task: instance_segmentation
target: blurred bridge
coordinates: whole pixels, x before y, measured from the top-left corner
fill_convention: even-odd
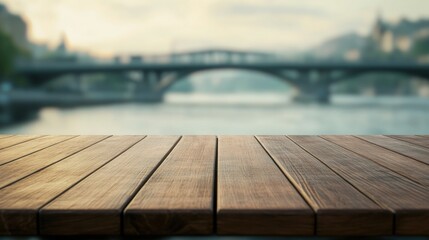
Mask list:
[[[40,63],[32,63],[20,64],[16,66],[16,73],[30,80],[35,85],[40,85],[50,81],[60,76],[69,74],[76,75],[96,73],[116,73],[137,72],[141,73],[141,77],[138,81],[138,95],[149,96],[155,100],[162,100],[165,92],[176,82],[196,72],[219,69],[235,69],[255,71],[270,75],[290,84],[298,90],[297,100],[328,102],[330,97],[330,86],[335,83],[349,79],[357,75],[376,72],[390,72],[415,76],[429,81],[429,65],[407,64],[365,63],[294,63],[288,62],[273,54],[257,52],[247,52],[223,50],[206,50],[200,51],[173,54],[161,56],[133,56],[129,62],[122,62],[118,59],[111,63]]]

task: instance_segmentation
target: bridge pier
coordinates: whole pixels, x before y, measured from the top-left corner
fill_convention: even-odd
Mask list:
[[[223,53],[225,54],[225,60],[224,60],[225,62],[230,64],[233,63],[233,55],[232,53],[227,51],[228,52]]]
[[[143,77],[142,81],[137,82],[134,91],[134,100],[140,102],[162,102],[164,98],[164,93],[155,90],[156,86],[160,80],[162,76],[161,72],[150,72],[146,71],[142,73]]]
[[[76,76],[78,83],[78,92],[82,95],[86,95],[88,92],[88,83],[86,78],[82,75],[80,74]]]
[[[299,78],[296,82],[297,90],[297,94],[293,97],[294,101],[299,102],[310,102],[325,103],[329,103],[331,95],[330,84],[331,79],[328,73],[324,72],[310,71],[306,71],[308,72],[303,72],[299,73]]]

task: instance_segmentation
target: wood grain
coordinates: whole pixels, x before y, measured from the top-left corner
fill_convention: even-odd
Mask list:
[[[33,173],[51,165],[65,158],[102,140],[108,137],[106,136],[79,136],[46,148],[37,152],[20,158],[15,161],[0,166],[0,185],[0,189],[21,179]]]
[[[9,138],[1,138],[0,141],[0,150],[12,146],[25,142],[38,138],[42,137],[42,135],[17,135]]]
[[[216,138],[215,136],[184,136],[169,155],[132,200],[124,212],[124,232],[128,235],[140,235],[153,234],[157,235],[174,234],[213,234],[213,214]]]
[[[9,147],[0,151],[0,166],[13,161],[20,158],[41,150],[48,147],[74,137],[76,136],[44,136],[42,137]]]
[[[254,235],[321,235],[326,236],[429,235],[429,167],[427,161],[429,148],[425,146],[429,136],[396,135],[388,136],[220,136],[218,140],[213,136],[172,136],[12,136],[0,135],[0,157],[4,162],[0,166],[0,235],[46,235],[50,236],[71,235],[77,236],[100,235],[172,235],[187,234]]]
[[[394,138],[400,140],[424,147],[429,148],[429,138],[427,138],[423,136],[409,135],[388,135],[388,137]]]
[[[293,186],[254,137],[250,136],[219,136],[218,143],[218,175],[217,210],[217,234],[230,235],[242,234],[249,235],[313,235],[315,222],[313,212]]]
[[[43,206],[84,178],[117,156],[143,138],[139,136],[114,136],[100,142],[64,160],[0,190],[0,235],[33,235],[37,234],[37,218],[38,210]]]
[[[362,192],[372,199],[381,206],[391,209],[395,215],[395,234],[402,235],[429,235],[429,200],[429,192],[426,188],[411,181],[392,171],[377,164],[372,161],[321,138],[312,136],[290,136],[290,138],[314,156],[323,162]]]
[[[45,235],[121,235],[121,214],[125,204],[128,202],[133,195],[154,171],[164,158],[174,146],[179,137],[175,136],[149,136],[144,139],[110,162],[46,206],[40,212],[40,234]]]
[[[334,236],[391,235],[393,231],[393,214],[387,209],[383,209],[348,183],[325,165],[284,136],[258,136],[257,138],[279,166],[315,211],[317,215],[317,227],[316,231],[317,235]]]
[[[343,147],[375,162],[414,181],[427,187],[429,187],[429,165],[420,162],[413,159],[397,153],[379,146],[357,138],[352,136],[321,136],[325,139]]]
[[[409,157],[413,158],[426,164],[429,164],[429,149],[399,140],[384,136],[376,135],[378,136],[374,136],[358,136],[357,137],[385,148],[396,152]]]

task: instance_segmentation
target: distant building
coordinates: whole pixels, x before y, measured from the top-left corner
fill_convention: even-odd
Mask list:
[[[74,62],[78,61],[80,55],[76,52],[71,52],[69,49],[66,35],[63,33],[59,42],[56,48],[52,49],[48,54],[48,55],[41,59],[44,60],[50,61],[65,62]]]
[[[57,48],[56,47],[56,51],[57,55],[67,56],[68,55],[67,38],[65,34],[63,33],[61,37],[61,40]]]
[[[306,60],[329,61],[345,61],[349,62],[372,61],[403,62],[412,62],[429,63],[429,19],[421,19],[414,22],[404,18],[396,22],[385,21],[379,13],[367,35],[361,35],[353,32],[344,34],[333,38],[323,42],[315,48],[310,49],[306,56]]]
[[[370,38],[375,46],[375,50],[377,50],[386,53],[391,53],[395,51],[406,52],[410,51],[412,46],[412,42],[413,36],[408,34],[408,32],[401,29],[401,25],[409,20],[404,19],[399,23],[397,25],[388,23],[383,20],[379,14],[370,35]]]
[[[89,54],[84,52],[70,51],[66,35],[63,34],[57,47],[52,49],[47,44],[39,43],[32,43],[28,38],[27,32],[28,28],[26,23],[21,16],[11,13],[4,4],[0,3],[0,30],[10,36],[15,43],[20,49],[28,52],[33,60],[42,61],[61,61],[68,62],[72,61],[93,62],[94,58]],[[24,59],[24,61],[28,61],[28,59]]]
[[[379,14],[370,33],[368,44],[365,50],[365,55],[374,58],[391,57],[395,59],[401,59],[406,60],[410,55],[413,50],[415,43],[423,38],[428,39],[429,33],[429,20],[410,21],[410,20],[404,18],[396,23],[390,23],[382,19],[381,15]]]
[[[20,16],[10,13],[5,5],[0,3],[0,30],[4,32],[10,36],[13,40],[17,46],[23,50],[30,50],[30,44],[27,35],[27,26],[24,20]]]
[[[380,46],[384,40],[385,35],[387,31],[387,27],[383,21],[381,17],[381,15],[378,15],[375,23],[371,31],[370,36],[369,36],[372,41],[381,48],[381,46]]]

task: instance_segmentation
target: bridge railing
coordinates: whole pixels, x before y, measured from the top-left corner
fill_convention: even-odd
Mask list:
[[[132,56],[125,59],[118,57],[115,58],[115,62],[120,63],[150,63],[163,64],[161,63],[170,64],[174,63],[193,64],[203,64],[226,63],[250,63],[273,62],[281,62],[286,60],[281,56],[269,53],[248,52],[228,51],[218,51],[206,50],[208,51],[203,51],[183,53],[175,53],[163,55],[142,55],[144,56],[136,55]]]

